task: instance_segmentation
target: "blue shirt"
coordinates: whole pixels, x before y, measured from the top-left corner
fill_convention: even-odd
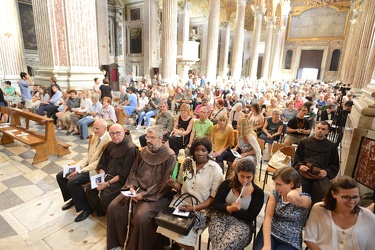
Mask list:
[[[62,92],[58,90],[59,91],[55,92],[55,95],[54,93],[50,100],[50,104],[56,105],[58,101],[59,101],[62,96]]]
[[[31,100],[32,98],[31,93],[28,87],[29,87],[29,82],[25,81],[21,79],[19,84],[21,93],[23,99],[27,100]]]

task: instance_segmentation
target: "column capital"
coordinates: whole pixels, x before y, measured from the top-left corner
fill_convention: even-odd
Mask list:
[[[251,6],[252,10],[252,13],[254,17],[254,18],[261,19],[264,14],[265,14],[266,10],[265,6],[264,5],[262,6],[257,6],[253,5]]]

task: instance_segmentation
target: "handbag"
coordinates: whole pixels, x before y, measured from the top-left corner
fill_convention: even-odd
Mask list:
[[[324,177],[320,177],[319,175],[321,168],[315,166],[310,163],[306,163],[305,165],[310,169],[308,171],[304,171],[298,170],[299,173],[302,178],[309,180],[322,180],[326,178]]]
[[[279,150],[273,154],[268,164],[270,166],[273,168],[278,169],[287,166],[287,164],[291,161],[291,157],[285,154]]]
[[[168,207],[164,209],[156,215],[155,219],[156,225],[167,229],[182,235],[187,236],[193,227],[195,223],[196,219],[196,215],[194,213],[190,213],[188,217],[184,217],[175,215],[173,213],[175,209],[174,207],[178,207],[184,200],[190,198],[192,204],[198,204],[198,199],[195,197],[187,193],[183,193],[180,197],[179,196],[173,204],[173,207]]]

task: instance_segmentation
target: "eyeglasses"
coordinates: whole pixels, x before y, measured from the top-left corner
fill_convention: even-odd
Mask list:
[[[118,131],[114,132],[109,132],[109,135],[112,136],[117,135],[115,136],[119,136],[124,132]]]
[[[361,197],[357,195],[353,196],[344,195],[342,196],[336,193],[336,195],[342,198],[342,199],[345,203],[351,201],[349,200],[354,200],[352,201],[357,202],[360,198]]]

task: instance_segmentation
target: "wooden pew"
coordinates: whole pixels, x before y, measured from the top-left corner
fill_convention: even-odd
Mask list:
[[[3,135],[0,142],[1,145],[6,144],[13,143],[15,139],[30,146],[31,149],[35,149],[36,153],[33,160],[33,164],[48,160],[48,157],[53,154],[60,156],[70,154],[69,145],[68,143],[58,141],[56,137],[53,119],[29,112],[21,111],[23,110],[0,107],[0,113],[9,113],[11,122],[9,126],[0,127],[0,131]],[[30,120],[45,126],[45,130],[44,134],[29,130],[29,122]],[[24,128],[21,124],[21,118],[24,118],[26,124]]]

